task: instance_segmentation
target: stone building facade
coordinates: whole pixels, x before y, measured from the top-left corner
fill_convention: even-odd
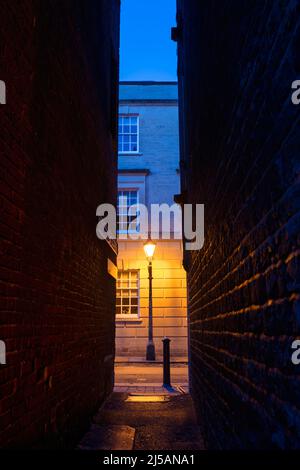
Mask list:
[[[177,82],[121,82],[119,94],[119,166],[118,186],[120,207],[120,196],[127,195],[132,203],[144,203],[149,209],[152,204],[174,204],[173,198],[180,190],[178,124],[178,109]],[[162,353],[162,339],[167,335],[171,340],[171,350],[172,358],[187,357],[186,274],[182,266],[182,245],[180,229],[175,235],[173,225],[172,239],[162,239],[162,226],[152,239],[157,242],[153,265],[153,296],[154,340],[158,358]],[[148,333],[148,280],[147,261],[144,254],[143,245],[146,240],[122,240],[120,233],[118,258],[119,278],[117,289],[116,334],[116,356],[145,358]],[[129,292],[122,288],[129,286]]]

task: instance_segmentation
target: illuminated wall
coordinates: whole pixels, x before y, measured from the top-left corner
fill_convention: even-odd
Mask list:
[[[162,339],[166,336],[171,339],[171,355],[176,357],[187,356],[187,322],[186,299],[186,273],[182,266],[182,253],[181,240],[171,240],[165,241],[161,240],[157,242],[153,264],[153,333],[157,356],[162,354]],[[140,294],[139,319],[127,321],[117,320],[116,325],[116,355],[141,357],[145,355],[148,333],[148,270],[142,242],[132,241],[125,242],[119,242],[118,268],[126,270],[131,269],[139,270],[139,288]]]

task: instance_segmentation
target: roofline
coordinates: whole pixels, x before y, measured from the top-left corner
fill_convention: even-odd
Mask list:
[[[141,85],[145,86],[162,85],[178,85],[178,82],[176,81],[121,81],[120,80],[119,85]]]

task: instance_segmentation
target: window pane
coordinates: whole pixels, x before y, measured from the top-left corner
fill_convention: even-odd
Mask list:
[[[138,287],[138,270],[127,270],[125,271],[118,271],[117,290],[117,300],[116,311],[117,315],[138,315],[138,298],[139,294]],[[127,287],[124,286],[127,285]]]
[[[119,190],[118,195],[117,218],[117,227],[118,231],[123,233],[129,230],[136,232],[136,227],[139,226],[139,220],[140,214],[138,208],[138,190],[127,191]],[[129,216],[129,208],[131,213]],[[132,223],[132,225],[128,226]]]
[[[119,141],[118,152],[137,152],[138,148],[138,116],[122,115],[119,118],[119,125],[118,129],[119,135]]]

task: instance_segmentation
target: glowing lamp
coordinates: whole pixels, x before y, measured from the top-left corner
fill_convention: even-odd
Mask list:
[[[152,240],[148,240],[144,245],[144,251],[147,258],[147,259],[151,260],[153,256],[155,251],[156,245]]]

